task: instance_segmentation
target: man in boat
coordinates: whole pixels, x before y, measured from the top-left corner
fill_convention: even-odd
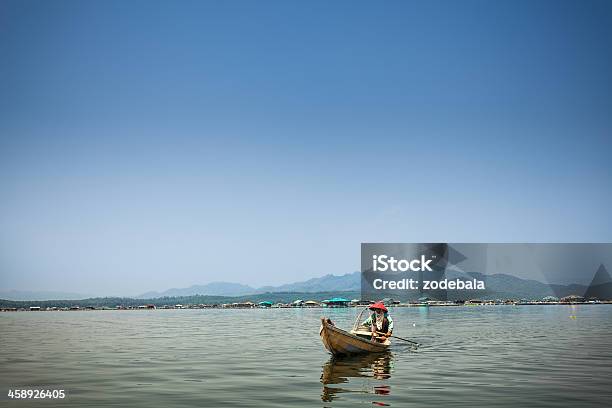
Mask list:
[[[382,302],[376,302],[368,308],[374,312],[362,324],[363,326],[370,327],[372,332],[372,338],[380,342],[384,342],[392,335],[393,327],[393,320],[389,314],[387,309]]]

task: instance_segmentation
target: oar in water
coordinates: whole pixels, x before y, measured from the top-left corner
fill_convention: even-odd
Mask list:
[[[378,332],[375,333],[386,337],[391,337],[408,342],[415,345],[419,346],[420,344],[417,342],[407,339],[400,337],[394,335],[388,336],[384,333],[376,331]]]

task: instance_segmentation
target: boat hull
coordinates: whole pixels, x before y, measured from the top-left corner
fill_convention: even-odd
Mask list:
[[[390,344],[389,340],[383,343],[378,342],[365,339],[340,329],[331,324],[324,318],[321,319],[320,335],[325,348],[334,355],[347,355],[369,353],[379,353],[388,350]]]

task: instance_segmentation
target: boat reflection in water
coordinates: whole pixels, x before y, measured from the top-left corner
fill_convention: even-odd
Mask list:
[[[341,393],[359,393],[379,395],[382,396],[390,394],[390,387],[383,382],[391,377],[393,366],[393,355],[389,352],[382,353],[339,357],[331,357],[329,361],[324,364],[321,376],[321,380],[323,387],[321,398],[323,402],[330,402],[340,397]],[[363,381],[358,382],[358,386],[354,389],[347,388],[353,378],[358,378],[366,380],[371,379],[371,384],[367,381],[367,386],[364,386]],[[384,406],[389,405],[379,401],[372,401],[373,405]],[[345,383],[347,386],[340,386]]]

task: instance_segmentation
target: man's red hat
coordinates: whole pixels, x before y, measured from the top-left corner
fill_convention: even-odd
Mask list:
[[[387,312],[388,311],[383,302],[376,302],[369,307],[370,310],[374,310],[379,309],[385,312]]]

